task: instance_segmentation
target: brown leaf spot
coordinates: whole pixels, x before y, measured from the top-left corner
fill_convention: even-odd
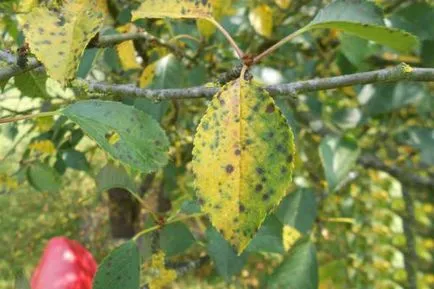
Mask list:
[[[229,172],[229,174],[233,172],[234,170],[234,169],[233,165],[229,164],[228,164],[225,169],[228,174]]]
[[[235,155],[239,156],[241,154],[241,150],[240,149],[236,149],[234,152]]]
[[[257,184],[255,188],[256,193],[257,192],[259,192],[263,189],[263,185],[261,184]]]
[[[271,102],[268,106],[267,104],[266,111],[267,113],[271,113],[275,111],[275,108],[273,104]]]

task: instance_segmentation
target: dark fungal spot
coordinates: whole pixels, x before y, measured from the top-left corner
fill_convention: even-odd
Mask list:
[[[268,194],[264,194],[262,197],[262,200],[265,201],[269,199],[269,195]]]
[[[244,212],[245,210],[245,206],[242,204],[239,205],[239,210],[240,212]]]
[[[276,150],[280,152],[285,152],[285,149],[283,145],[282,144],[278,144],[276,147]]]
[[[231,173],[235,170],[234,169],[233,165],[229,164],[228,164],[225,169],[227,173]]]
[[[207,4],[207,0],[202,0],[201,2],[203,3],[201,4],[205,6]]]
[[[239,156],[241,154],[241,150],[240,149],[236,149],[234,152],[235,155]]]
[[[282,165],[280,172],[281,170],[282,175],[283,174],[287,173],[288,169],[287,167],[283,166]]]
[[[286,159],[287,162],[290,163],[293,161],[293,156],[292,155],[288,155]]]
[[[219,229],[220,234],[224,235],[224,230],[223,229]]]
[[[271,103],[267,105],[266,110],[267,113],[271,113],[275,111],[275,108],[273,104]]]
[[[64,17],[62,16],[60,16],[59,19],[55,24],[58,26],[64,26],[65,22],[66,22]]]
[[[257,192],[259,192],[263,189],[263,185],[261,184],[257,184],[255,188],[256,193]]]
[[[40,34],[44,33],[45,29],[44,31],[44,28],[40,27],[38,29],[39,33],[42,33]]]
[[[202,126],[204,130],[208,130],[209,129],[209,125],[208,122],[204,121],[206,122],[203,122]]]
[[[27,23],[23,25],[23,28],[27,30],[28,28],[29,30],[29,24]]]
[[[58,55],[63,56],[64,54],[64,52],[63,51],[59,51],[58,54]]]
[[[258,167],[257,166],[256,171],[257,173],[261,175],[265,172],[264,171],[262,168]]]

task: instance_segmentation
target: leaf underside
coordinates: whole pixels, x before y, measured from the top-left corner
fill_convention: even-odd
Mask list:
[[[417,45],[418,39],[411,34],[404,31],[384,26],[382,10],[373,3],[365,1],[337,0],[327,6],[319,12],[312,22],[302,29],[304,31],[320,28],[338,29],[350,34],[385,45],[400,51],[409,51]]]
[[[176,0],[144,0],[138,9],[132,12],[132,21],[142,18],[166,18],[164,17],[173,18],[208,18],[212,16],[212,9],[211,4],[209,0],[184,1]]]
[[[200,123],[194,140],[193,159],[193,170],[195,174],[198,199],[204,211],[209,214],[212,223],[229,242],[241,253],[246,247],[260,226],[266,216],[276,207],[287,192],[291,181],[294,151],[293,134],[282,114],[266,91],[252,82],[241,80],[235,80],[224,86],[214,97],[206,113]]]
[[[81,57],[89,41],[92,39],[102,26],[103,22],[103,14],[98,9],[93,0],[67,1],[59,12],[52,11],[45,7],[38,7],[34,9],[29,13],[23,16],[22,25],[26,39],[29,44],[31,51],[44,65],[49,75],[54,79],[63,84],[67,81],[74,78]]]

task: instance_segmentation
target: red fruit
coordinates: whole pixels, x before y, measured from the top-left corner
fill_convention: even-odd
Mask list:
[[[64,237],[55,237],[50,240],[46,246],[42,257],[31,279],[31,289],[92,289],[92,281],[97,269],[97,264],[89,251],[88,251],[77,242]]]

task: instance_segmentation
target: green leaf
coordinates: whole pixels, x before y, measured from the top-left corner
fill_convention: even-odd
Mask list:
[[[140,258],[138,249],[134,241],[128,241],[111,252],[102,262],[99,266],[93,281],[93,289],[139,289],[140,281]]]
[[[50,98],[50,95],[47,93],[46,86],[47,75],[45,73],[30,71],[29,72],[15,76],[15,84],[17,88],[21,91],[22,95],[32,98]]]
[[[275,269],[271,276],[267,277],[266,288],[271,289],[291,288],[302,289],[318,289],[318,268],[316,256],[316,251],[314,246],[307,238],[296,243],[295,247],[292,247],[289,254],[285,258],[278,268]]]
[[[234,249],[215,229],[211,227],[207,230],[206,234],[208,242],[207,246],[207,250],[209,255],[213,261],[216,267],[217,272],[227,281],[231,278],[230,277],[239,273],[243,267],[247,260],[247,255],[248,254],[244,253],[240,256],[238,256]]]
[[[69,149],[62,152],[62,158],[67,167],[77,170],[88,171],[90,166],[85,156],[82,152],[77,151],[73,149]]]
[[[329,136],[322,140],[319,148],[319,152],[324,170],[324,173],[328,184],[328,188],[330,192],[337,190],[347,178],[350,171],[355,164],[357,158],[360,152],[357,144],[355,140],[347,138],[341,138]]]
[[[337,29],[353,35],[385,45],[400,51],[409,51],[417,45],[418,41],[416,37],[409,33],[393,28],[385,27],[382,12],[374,3],[366,1],[338,0],[333,2],[321,10],[316,16],[308,25],[301,29],[300,33],[313,29],[324,28]]]
[[[370,86],[366,86],[358,96],[359,101],[363,104],[362,108],[364,113],[369,116],[374,116],[385,113],[402,108],[411,104],[416,103],[423,99],[427,93],[428,93],[423,85],[419,83],[407,83],[401,82],[397,84],[389,84],[377,85],[374,87]]]
[[[89,48],[85,50],[80,62],[79,66],[77,70],[77,77],[82,78],[86,78],[87,74],[88,74],[92,67],[93,63],[97,57],[99,50],[98,48]]]
[[[77,68],[81,57],[87,44],[95,35],[103,25],[103,15],[93,0],[85,0],[81,1],[66,1],[63,7],[58,12],[50,10],[46,7],[40,6],[34,9],[29,13],[24,15],[21,22],[26,37],[26,41],[29,45],[32,53],[43,63],[49,75],[62,84],[75,77]]]
[[[282,234],[283,226],[277,217],[273,213],[273,215],[268,216],[264,222],[261,226],[259,230],[246,249],[246,252],[262,252],[277,253],[281,254],[285,252],[283,247],[282,240]]]
[[[75,122],[93,139],[106,151],[115,159],[119,159],[122,163],[145,173],[152,172],[165,165],[168,161],[167,154],[169,143],[167,138],[164,132],[157,122],[150,116],[130,106],[115,102],[95,100],[81,101],[71,105],[64,109],[61,113]]]
[[[108,190],[112,188],[122,188],[127,190],[133,193],[136,193],[137,187],[133,179],[129,175],[126,171],[125,168],[108,163],[101,169],[95,179],[98,191],[99,192],[103,192]]]
[[[184,252],[195,242],[195,240],[188,227],[182,223],[178,222],[176,223],[168,224],[161,230],[160,237],[160,245],[162,249],[166,254],[167,257],[171,257]]]
[[[32,164],[28,167],[27,172],[27,178],[30,184],[37,190],[43,192],[47,192],[54,193],[60,190],[61,184],[61,179],[59,175],[55,169],[44,163],[37,162],[37,163]]]
[[[428,165],[434,166],[434,129],[425,127],[411,127],[401,134],[396,137],[406,143],[412,146],[421,152],[421,162],[422,162]]]
[[[417,3],[413,3],[409,5],[403,6],[403,8],[395,12],[389,19],[394,27],[407,31],[413,34],[418,36],[422,40],[434,40],[434,27],[433,23],[434,13],[434,6],[424,2]]]
[[[147,85],[140,85],[143,87],[155,89],[178,88],[183,87],[184,83],[184,76],[186,72],[183,65],[181,63],[173,54],[169,54],[149,65],[152,69],[151,75]],[[134,107],[147,113],[159,121],[165,114],[169,107],[169,101],[161,101],[157,103],[145,98],[134,98]]]
[[[200,123],[195,136],[192,162],[198,198],[202,206],[202,210],[210,215],[213,226],[217,228],[228,241],[236,247],[239,254],[245,249],[266,217],[277,205],[286,194],[292,179],[293,161],[295,150],[292,131],[283,115],[270,96],[264,89],[252,81],[245,81],[240,79],[231,82],[224,86],[214,97]]]
[[[299,231],[304,234],[308,233],[312,227],[315,221],[317,213],[316,206],[316,201],[314,192],[310,189],[303,188],[289,194],[281,203],[275,213],[278,219],[282,224],[291,226],[295,228]]]

